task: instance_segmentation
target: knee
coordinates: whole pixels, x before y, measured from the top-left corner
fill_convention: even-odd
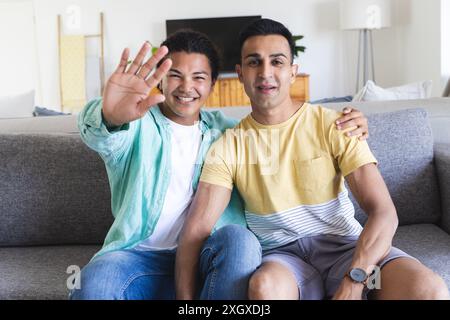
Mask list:
[[[91,262],[83,268],[80,274],[79,285],[72,289],[69,296],[70,300],[114,300],[121,299],[121,277],[118,275],[122,274],[120,265],[115,264],[110,261],[103,261],[100,259]]]
[[[241,257],[244,256],[253,260],[254,259],[260,261],[261,259],[261,247],[259,242],[255,235],[249,230],[245,227],[238,225],[227,225],[216,231],[211,237],[212,242],[219,244],[229,252],[233,252]]]
[[[432,300],[449,300],[450,298],[449,292],[447,286],[445,282],[441,277],[436,274],[433,274],[430,278],[428,286],[430,288],[427,299]]]
[[[412,289],[411,291],[415,299],[420,300],[446,300],[450,299],[449,292],[446,284],[442,278],[430,270],[429,274],[424,274],[416,276],[412,281]]]
[[[250,300],[271,300],[275,298],[273,295],[274,289],[276,286],[273,279],[270,275],[265,272],[256,272],[250,279],[249,283],[248,294]]]

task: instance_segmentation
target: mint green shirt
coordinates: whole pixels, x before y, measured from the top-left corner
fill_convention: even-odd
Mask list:
[[[114,130],[109,131],[102,119],[102,99],[97,99],[89,102],[78,116],[78,125],[82,140],[92,149],[99,153],[105,164],[111,191],[111,207],[114,221],[105,239],[102,249],[93,258],[111,251],[131,248],[151,236],[160,216],[169,183],[171,171],[171,128],[157,105],[153,107],[140,119],[124,125]],[[209,112],[202,110],[200,114],[200,129],[202,133],[202,141],[197,158],[192,184],[194,192],[197,188],[202,166],[207,152],[211,144],[221,136],[225,129],[234,127],[238,121],[228,118],[218,111]],[[238,193],[234,190],[228,206],[215,226],[213,232],[226,224],[238,224],[246,226],[242,201]]]

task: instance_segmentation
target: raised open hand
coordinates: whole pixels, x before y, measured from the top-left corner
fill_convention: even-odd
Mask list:
[[[144,58],[151,49],[150,43],[146,42],[141,48],[138,54],[130,66],[127,69],[129,54],[129,48],[124,49],[119,66],[107,81],[103,95],[103,106],[102,110],[103,116],[107,123],[112,126],[119,126],[143,117],[149,108],[154,105],[164,101],[165,97],[161,94],[149,95],[150,91],[158,84],[170,68],[172,63],[170,59],[166,59],[155,71],[151,76],[150,74],[158,63],[168,52],[167,47],[163,46],[158,49],[153,56],[143,63]]]

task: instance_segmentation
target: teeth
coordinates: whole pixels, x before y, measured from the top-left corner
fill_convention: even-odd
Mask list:
[[[182,97],[178,97],[176,98],[183,102],[191,102],[195,99],[194,98]]]

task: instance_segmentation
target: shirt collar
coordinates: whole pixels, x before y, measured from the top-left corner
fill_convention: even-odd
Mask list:
[[[157,122],[161,124],[166,128],[170,125],[167,119],[162,113],[158,105],[155,105],[149,109],[149,111],[155,118]],[[211,128],[213,124],[211,123],[211,119],[208,115],[207,111],[204,111],[202,108],[200,111],[200,130],[201,130],[203,134]]]

